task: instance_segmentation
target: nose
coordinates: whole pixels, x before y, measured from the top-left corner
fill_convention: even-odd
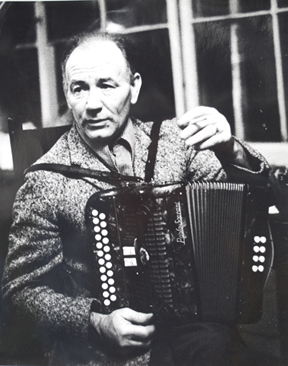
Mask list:
[[[86,110],[88,114],[93,115],[97,114],[101,110],[103,106],[102,102],[101,93],[96,87],[90,89],[87,97],[86,104]]]

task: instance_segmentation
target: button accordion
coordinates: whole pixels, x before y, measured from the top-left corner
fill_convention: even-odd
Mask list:
[[[268,219],[267,188],[244,184],[221,182],[199,182],[190,184],[178,183],[159,185],[143,185],[99,192],[90,197],[86,209],[86,220],[95,258],[95,296],[101,300],[103,313],[109,313],[118,308],[129,307],[141,312],[153,312],[158,321],[215,321],[229,323],[251,323],[260,320],[264,285],[270,272],[273,260],[273,248]]]

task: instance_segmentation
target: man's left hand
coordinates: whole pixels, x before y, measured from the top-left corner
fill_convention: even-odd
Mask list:
[[[181,130],[180,137],[185,141],[188,146],[194,146],[194,148],[198,150],[211,149],[218,152],[224,152],[233,154],[233,147],[234,141],[232,137],[230,125],[229,124],[225,117],[214,108],[204,106],[200,106],[192,109],[186,113],[176,121]]]

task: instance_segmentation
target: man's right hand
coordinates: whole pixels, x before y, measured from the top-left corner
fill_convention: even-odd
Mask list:
[[[155,332],[155,327],[152,323],[153,314],[140,313],[129,308],[123,308],[114,311],[110,314],[107,315],[91,312],[90,317],[90,324],[94,327],[101,338],[107,345],[112,346],[115,352],[125,355],[137,351],[143,351],[148,350],[151,344],[153,336]]]

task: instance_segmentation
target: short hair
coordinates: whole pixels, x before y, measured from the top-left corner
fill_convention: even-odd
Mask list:
[[[137,58],[138,57],[134,43],[131,39],[122,35],[100,31],[90,31],[81,33],[75,36],[68,40],[64,49],[62,56],[61,62],[61,66],[63,82],[63,86],[65,87],[66,77],[66,65],[69,58],[74,50],[78,47],[93,39],[103,41],[110,41],[114,43],[119,48],[123,55],[127,63],[128,69],[130,74],[130,78],[131,84],[133,81],[133,76],[136,72]]]

